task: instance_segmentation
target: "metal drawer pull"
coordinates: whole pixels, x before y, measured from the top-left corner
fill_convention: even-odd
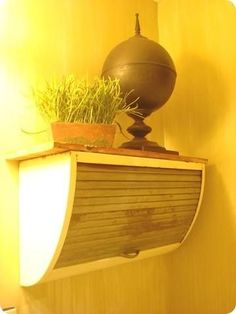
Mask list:
[[[140,251],[138,250],[137,250],[133,252],[126,252],[119,254],[123,257],[128,258],[132,259],[130,258],[134,258],[138,256]]]

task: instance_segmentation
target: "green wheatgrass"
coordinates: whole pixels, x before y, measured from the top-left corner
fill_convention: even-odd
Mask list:
[[[104,78],[98,78],[98,77],[91,81],[85,78],[81,79],[76,78],[74,75],[70,75],[59,80],[56,80],[46,83],[45,87],[41,89],[34,89],[33,94],[37,108],[47,121],[52,122],[67,122],[88,123],[92,124],[96,123],[103,124],[113,124],[117,115],[124,113],[128,113],[141,116],[141,114],[137,112],[137,99],[129,103],[127,102],[127,98],[132,91],[123,95],[121,92],[119,81],[118,79]]]

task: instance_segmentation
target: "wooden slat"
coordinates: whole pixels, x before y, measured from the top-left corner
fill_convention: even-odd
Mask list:
[[[177,181],[201,181],[201,171],[197,170],[170,169],[166,168],[137,167],[131,166],[123,166],[87,164],[78,164],[77,169],[77,179],[80,181],[133,181],[175,181],[178,179]]]
[[[140,203],[118,204],[106,204],[98,205],[94,206],[94,204],[92,205],[78,206],[73,208],[73,213],[79,213],[100,212],[109,211],[134,210],[138,209],[159,208],[165,207],[176,206],[197,205],[198,201],[197,197],[194,199],[176,200],[152,202],[148,203]]]
[[[134,248],[140,250],[144,248],[148,245],[150,247],[155,247],[156,241],[160,241],[159,236],[162,240],[170,237],[176,242],[181,239],[173,237],[174,233],[176,237],[176,229],[164,233],[156,232],[152,234],[143,236],[139,236],[133,237],[127,236],[111,239],[111,241],[106,241],[104,240],[85,243],[83,245],[74,243],[74,245],[66,245],[63,251],[65,255],[70,255],[70,256],[74,254],[79,255],[88,255],[94,252],[105,252],[103,251],[109,252],[113,251],[117,247],[122,247],[121,253],[130,250]],[[184,235],[185,229],[178,228],[178,234]]]
[[[192,175],[176,174],[160,174],[152,173],[148,174],[144,173],[141,175],[137,175],[137,173],[125,173],[113,172],[109,173],[105,172],[92,172],[90,177],[88,172],[80,172],[77,177],[79,182],[80,181],[122,181],[120,182],[127,181],[133,182],[144,181],[154,182],[161,181],[183,181],[188,182],[195,181],[200,182],[201,178],[199,174]]]
[[[139,174],[137,175],[144,174],[167,174],[180,175],[178,174],[187,175],[195,175],[201,171],[197,170],[180,169],[168,168],[159,168],[135,166],[123,166],[111,165],[95,164],[77,163],[77,168],[78,174],[81,173],[85,172],[100,173],[114,173],[114,172],[127,175],[127,174],[134,173]]]
[[[158,231],[154,234],[147,237],[137,237],[133,238],[129,237],[123,237],[116,241],[114,240],[110,242],[102,243],[102,245],[92,245],[84,247],[77,245],[65,247],[63,251],[64,257],[74,256],[78,255],[80,256],[85,255],[89,256],[90,255],[92,256],[94,252],[112,252],[118,249],[120,255],[121,254],[129,251],[136,250],[141,250],[145,248],[151,248],[155,247],[156,243],[162,244],[167,239],[174,242],[171,243],[176,243],[180,241],[186,230],[181,227],[176,226],[174,229],[168,230],[168,229],[162,232],[158,232]]]
[[[145,188],[125,188],[109,189],[108,187],[104,189],[101,189],[100,186],[96,188],[98,189],[92,188],[86,189],[82,189],[78,188],[76,191],[75,195],[75,199],[80,198],[85,198],[90,197],[88,198],[97,197],[108,197],[112,195],[114,197],[120,196],[143,195],[149,196],[150,195],[158,195],[169,194],[173,195],[178,194],[188,194],[199,193],[200,191],[199,187],[180,187],[152,188],[153,187]]]
[[[71,245],[75,245],[86,244],[91,245],[97,241],[101,240],[102,241],[103,241],[109,238],[109,240],[116,238],[121,238],[129,235],[132,234],[132,229],[130,231],[126,228],[122,229],[116,229],[118,230],[113,229],[112,231],[100,232],[95,232],[91,234],[81,234],[71,235],[73,234],[68,235],[68,238],[65,244],[64,250],[65,248],[71,244]],[[164,230],[162,229],[153,231],[143,233],[143,239],[147,238],[148,235],[152,232],[155,234],[161,230]],[[193,216],[188,218],[187,222],[191,222],[193,218]],[[177,228],[177,226],[183,227],[179,225],[183,222],[179,220],[179,224],[175,224]],[[135,230],[133,230],[134,232],[133,233],[135,234]],[[187,226],[187,223],[184,225]]]
[[[110,197],[101,195],[100,197],[88,198],[75,198],[74,202],[74,206],[94,206],[94,204],[99,205],[107,205],[109,204],[114,205],[118,204],[141,203],[146,203],[144,204],[159,202],[159,201],[180,200],[187,200],[198,199],[200,193],[193,193],[191,194],[167,194],[145,195],[139,195],[115,196],[111,195]]]
[[[120,230],[116,230],[110,233],[106,230],[102,233],[98,235],[93,233],[92,237],[87,235],[81,238],[81,230],[77,227],[78,238],[71,234],[69,230],[67,239],[64,246],[61,256],[58,263],[59,267],[68,263],[72,265],[80,260],[80,262],[95,260],[101,258],[103,258],[104,254],[108,257],[116,256],[119,252],[119,254],[134,247],[140,250],[173,243],[180,242],[188,229],[194,216],[194,212],[187,212],[183,213],[179,213],[179,217],[167,216],[162,220],[158,220],[158,229],[156,224],[155,228],[149,226],[149,228],[143,224],[143,220],[139,225],[126,224],[126,229],[121,225]],[[154,223],[153,221],[149,222],[150,226]],[[99,231],[95,227],[95,232]],[[74,257],[71,256],[72,252]]]
[[[81,223],[92,221],[107,221],[108,225],[112,223],[108,220],[111,220],[119,218],[130,218],[128,219],[136,218],[140,217],[140,219],[144,219],[146,217],[153,217],[154,215],[158,215],[170,213],[187,212],[185,211],[190,212],[195,211],[196,207],[195,205],[188,205],[184,206],[172,206],[159,208],[143,209],[132,210],[128,211],[124,211],[100,212],[96,213],[96,212],[91,213],[77,214],[73,214],[71,220],[70,224],[70,228],[74,228],[77,229]]]
[[[129,241],[125,240],[124,242],[119,241],[118,245],[113,243],[110,246],[106,247],[87,248],[83,250],[79,248],[77,250],[74,246],[74,250],[64,250],[61,255],[57,263],[56,268],[65,266],[74,265],[78,263],[96,260],[109,257],[118,256],[125,252],[137,250],[143,250],[150,249],[156,247],[180,242],[184,236],[186,230],[181,226],[171,230],[166,230],[156,234],[153,238],[149,238],[149,240],[140,238],[140,239],[136,238],[136,242]]]
[[[68,234],[67,238],[80,238],[80,236],[82,240],[87,237],[89,237],[94,235],[98,235],[106,234],[108,235],[114,233],[119,233],[120,230],[124,231],[124,232],[132,234],[136,234],[140,232],[144,232],[143,233],[148,231],[148,227],[146,225],[145,227],[145,222],[139,221],[135,222],[130,222],[126,224],[122,225],[122,224],[106,225],[105,226],[99,225],[97,228],[96,225],[85,228],[81,228],[79,232],[79,233],[75,231],[70,231]],[[154,220],[153,223],[152,227],[149,227],[149,229],[162,230],[170,226],[170,223],[164,222],[160,220]],[[171,226],[177,225],[178,221],[173,221]],[[193,215],[189,215],[191,221],[194,217],[194,213],[191,214]],[[182,221],[182,220],[179,219],[179,221]]]
[[[202,182],[198,181],[194,181],[188,182],[182,181],[153,181],[150,185],[150,182],[148,181],[131,182],[127,181],[120,182],[118,181],[108,181],[110,182],[104,181],[99,181],[99,185],[97,181],[77,181],[77,189],[82,190],[94,190],[99,189],[97,190],[106,189],[116,190],[119,189],[141,189],[150,188],[152,189],[157,188],[155,189],[164,188],[179,188],[177,187],[186,188],[200,188]]]
[[[155,213],[150,215],[136,216],[128,216],[114,217],[110,214],[109,218],[93,220],[86,220],[82,221],[73,215],[72,218],[68,233],[68,235],[74,233],[87,234],[112,231],[118,228],[129,229],[135,224],[148,224],[156,227],[166,220],[171,220],[176,221],[179,217],[183,217],[187,216],[192,215],[194,216],[195,210],[189,211],[171,212],[161,213]]]
[[[167,228],[171,228],[178,225],[185,224],[186,221],[191,222],[194,216],[194,211],[189,213],[185,213],[185,215],[181,214],[173,216],[167,215],[162,220],[158,219],[152,220],[151,222],[147,221],[140,221],[128,222],[122,225],[115,225],[112,229],[110,225],[104,226],[100,226],[96,229],[96,225],[88,229],[80,229],[75,232],[75,230],[69,230],[67,238],[65,243],[83,242],[84,243],[88,241],[102,239],[112,238],[123,235],[133,235],[135,236],[141,234],[145,235],[147,233],[154,231],[154,232],[162,230]]]
[[[79,251],[74,250],[67,252],[63,252],[58,261],[56,267],[62,267],[66,265],[74,265],[81,262],[89,261],[98,260],[105,257],[109,257],[118,256],[126,252],[134,251],[140,249],[138,250],[143,250],[150,249],[155,247],[167,245],[169,244],[181,242],[184,235],[185,231],[180,230],[176,230],[173,232],[169,232],[164,235],[160,237],[156,236],[155,241],[147,242],[148,241],[137,243],[120,243],[109,248],[105,248],[101,249],[99,248],[91,249],[88,251],[77,250]]]

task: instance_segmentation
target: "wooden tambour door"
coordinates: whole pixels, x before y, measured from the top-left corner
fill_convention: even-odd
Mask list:
[[[170,244],[182,242],[194,218],[201,191],[202,170],[190,170],[143,167],[139,166],[124,166],[78,163],[76,187],[72,215],[66,239],[60,256],[56,264],[56,268],[74,265],[79,263],[117,256],[124,256],[131,257],[137,255],[140,251]]]
[[[202,197],[204,182],[204,173],[205,165],[203,160],[176,157],[171,159],[152,157],[128,156],[117,154],[72,151],[20,161],[20,177],[21,257],[21,285],[30,285],[43,281],[59,278],[109,266],[137,260],[173,250],[183,242],[195,221]]]

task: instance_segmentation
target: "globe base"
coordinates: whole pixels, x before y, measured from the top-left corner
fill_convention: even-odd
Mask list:
[[[119,147],[121,148],[132,149],[146,151],[151,151],[160,153],[165,154],[170,154],[179,155],[179,152],[165,149],[165,148],[161,146],[157,143],[152,141],[147,140],[145,137],[136,137],[129,141],[124,143]]]

